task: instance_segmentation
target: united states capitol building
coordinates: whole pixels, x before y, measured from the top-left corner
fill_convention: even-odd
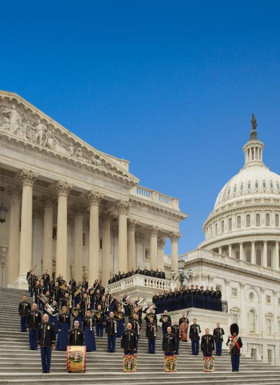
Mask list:
[[[244,353],[274,364],[280,365],[280,260],[279,255],[280,227],[279,221],[280,209],[280,176],[269,170],[263,162],[263,156],[264,144],[258,139],[256,130],[257,124],[253,115],[250,138],[243,148],[245,156],[245,163],[243,167],[222,189],[217,197],[213,211],[208,217],[203,226],[205,239],[197,249],[182,256],[186,261],[185,268],[194,270],[194,281],[199,281],[201,285],[208,286],[219,285],[228,304],[229,322],[238,322],[244,342]]]
[[[0,224],[1,286],[26,288],[26,274],[30,267],[36,266],[36,274],[40,275],[47,269],[51,275],[60,274],[67,280],[74,276],[77,281],[87,278],[91,284],[97,277],[106,284],[111,277],[119,271],[126,272],[137,266],[165,270],[168,279],[171,271],[178,272],[178,244],[180,237],[180,222],[188,217],[181,212],[178,199],[139,185],[139,179],[129,172],[129,162],[95,149],[18,95],[0,90],[0,164],[1,216],[5,214],[3,208],[7,209],[6,221]],[[228,310],[227,314],[201,310],[190,314],[200,317],[200,324],[204,327],[209,321],[212,327],[219,319],[227,332],[230,324],[235,321],[239,324],[244,342],[244,354],[275,364],[280,365],[280,262],[279,254],[280,176],[270,171],[263,162],[264,145],[257,137],[256,122],[253,118],[249,142],[244,146],[245,166],[222,189],[217,198],[214,208],[204,224],[205,239],[195,250],[179,256],[185,260],[185,271],[193,270],[189,282],[205,286],[220,286]],[[137,282],[132,280],[116,283],[111,292],[119,292],[141,286],[140,277]],[[177,283],[169,279],[155,282],[154,290],[173,288]],[[171,241],[171,256],[166,256],[164,251],[165,241],[168,237]]]

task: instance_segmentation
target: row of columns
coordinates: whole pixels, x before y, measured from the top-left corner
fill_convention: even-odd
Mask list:
[[[280,266],[279,255],[279,242],[272,241],[270,241],[275,243],[275,247],[274,256],[272,254],[272,268],[276,270],[279,270]],[[268,252],[267,254],[268,246],[268,241],[264,240],[265,241],[262,241],[263,246],[262,261],[262,265],[263,267],[267,267],[267,258]],[[251,242],[251,261],[252,265],[257,263],[256,252],[256,241],[252,241]],[[240,260],[246,261],[246,254],[244,251],[244,242],[240,242],[239,245],[239,254]],[[228,247],[228,253],[229,257],[232,257],[232,247],[231,243]],[[219,250],[219,254],[222,254],[222,248],[220,245]]]
[[[28,170],[22,170],[20,177],[22,181],[22,195],[21,216],[20,215],[20,205],[21,189],[16,186],[9,186],[7,191],[11,199],[9,241],[9,254],[8,283],[13,283],[18,278],[25,282],[26,273],[32,265],[32,222],[33,186],[38,176],[35,172]],[[136,267],[136,239],[135,232],[138,222],[134,220],[127,220],[130,207],[130,203],[126,201],[121,201],[116,204],[119,216],[119,240],[118,244],[119,270],[126,272]],[[67,244],[67,207],[68,195],[73,186],[65,181],[57,181],[56,186],[57,195],[57,231],[56,254],[56,272],[67,278],[68,261]],[[98,192],[90,191],[87,196],[90,208],[89,231],[89,252],[88,269],[89,273],[88,280],[92,283],[99,275],[99,250],[100,246],[99,223],[99,207],[103,196]],[[52,248],[54,207],[56,201],[54,197],[44,195],[41,199],[44,209],[43,252],[43,270],[52,271]],[[82,280],[83,272],[83,215],[86,210],[85,205],[73,204],[73,210],[75,215],[74,244],[75,257],[74,262],[75,280]],[[102,282],[107,282],[110,277],[110,239],[110,222],[112,218],[109,212],[101,213],[102,225],[103,254],[102,273]],[[150,266],[154,269],[164,269],[164,247],[165,243],[163,239],[158,239],[159,228],[151,225],[150,232]],[[178,272],[178,241],[180,237],[180,233],[172,233],[170,237],[172,246],[171,265],[172,270]],[[19,232],[20,216],[21,218],[21,232]],[[160,260],[162,265],[157,265]]]

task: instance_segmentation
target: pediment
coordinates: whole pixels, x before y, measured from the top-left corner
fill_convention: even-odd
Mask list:
[[[111,156],[99,151],[81,139],[28,102],[17,94],[3,91],[0,91],[0,136],[9,140],[14,140],[18,143],[31,147],[35,151],[45,152],[50,156],[64,158],[68,161],[78,163],[95,171],[116,177],[120,180],[125,181],[133,186],[139,182],[137,178],[127,171],[126,167],[122,165],[122,160],[114,160]]]

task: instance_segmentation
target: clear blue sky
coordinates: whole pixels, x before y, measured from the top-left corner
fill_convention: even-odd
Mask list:
[[[265,144],[264,160],[273,171],[280,173],[279,155],[280,57],[280,1],[192,1],[130,1],[17,1],[1,3],[0,89],[16,92],[83,139],[102,151],[131,161],[130,171],[140,179],[142,185],[181,199],[180,208],[190,216],[181,226],[182,238],[179,244],[179,252],[183,253],[196,247],[203,239],[202,224],[212,210],[217,194],[223,186],[244,164],[242,148],[249,136],[251,112],[256,113],[259,137]]]

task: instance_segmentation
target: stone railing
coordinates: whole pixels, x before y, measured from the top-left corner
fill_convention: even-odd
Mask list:
[[[130,277],[126,278],[114,283],[108,285],[108,291],[112,294],[125,291],[131,289],[135,287],[142,287],[146,289],[153,289],[153,291],[159,291],[172,289],[173,290],[176,285],[176,283],[170,280],[152,277],[137,274]]]
[[[175,210],[179,210],[179,200],[160,193],[160,192],[153,190],[148,189],[144,187],[137,185],[130,190],[130,195],[137,197],[141,197],[141,198],[155,203],[160,204],[173,209]]]

